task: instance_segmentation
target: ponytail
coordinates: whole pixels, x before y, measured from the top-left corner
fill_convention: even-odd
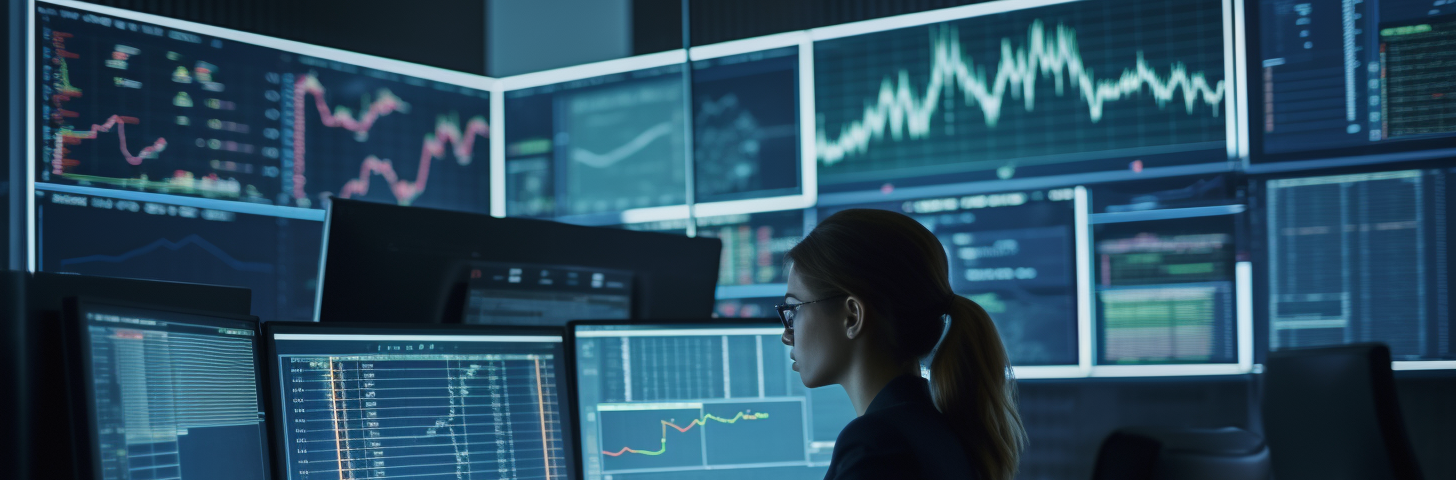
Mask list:
[[[1025,432],[1017,409],[1015,389],[1008,358],[997,331],[988,314],[977,303],[955,294],[949,309],[949,326],[930,364],[932,394],[937,407],[949,420],[969,458],[976,460],[982,469],[981,478],[989,480],[1012,480],[1016,473],[1020,454],[1025,444]]]

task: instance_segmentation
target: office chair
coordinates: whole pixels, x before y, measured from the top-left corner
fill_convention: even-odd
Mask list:
[[[1317,479],[1322,480],[1420,480],[1422,475],[1407,434],[1396,395],[1389,348],[1382,344],[1356,344],[1352,345],[1275,351],[1270,353],[1265,364],[1263,413],[1266,437],[1271,449],[1275,477],[1281,480]]]
[[[1269,450],[1259,436],[1238,428],[1127,427],[1116,430],[1103,441],[1094,471],[1093,480],[1268,480],[1271,471]]]

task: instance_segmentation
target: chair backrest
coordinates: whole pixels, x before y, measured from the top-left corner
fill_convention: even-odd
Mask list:
[[[1271,450],[1275,475],[1280,480],[1318,479],[1323,480],[1420,480],[1422,476],[1406,432],[1396,395],[1389,348],[1382,344],[1355,344],[1342,346],[1284,350],[1270,353],[1265,363],[1263,413],[1266,438]]]
[[[1093,480],[1267,480],[1271,472],[1269,450],[1259,436],[1235,427],[1210,428],[1156,427],[1128,427],[1115,430],[1103,441],[1094,471]]]

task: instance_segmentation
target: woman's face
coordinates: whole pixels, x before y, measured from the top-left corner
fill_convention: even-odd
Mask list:
[[[850,346],[846,328],[846,298],[839,297],[832,300],[815,303],[799,307],[794,318],[792,331],[786,330],[782,336],[783,343],[792,347],[790,355],[794,362],[792,368],[800,373],[803,384],[810,389],[840,383],[842,372],[847,368]],[[791,269],[788,276],[786,304],[793,305],[820,300],[818,294],[806,288],[803,278]]]

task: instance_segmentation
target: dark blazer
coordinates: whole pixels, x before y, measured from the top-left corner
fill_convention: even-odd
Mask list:
[[[863,415],[849,423],[837,438],[826,480],[889,479],[976,479],[972,460],[966,456],[946,419],[935,406],[931,398],[928,382],[923,378],[907,375],[894,379],[878,393]]]

